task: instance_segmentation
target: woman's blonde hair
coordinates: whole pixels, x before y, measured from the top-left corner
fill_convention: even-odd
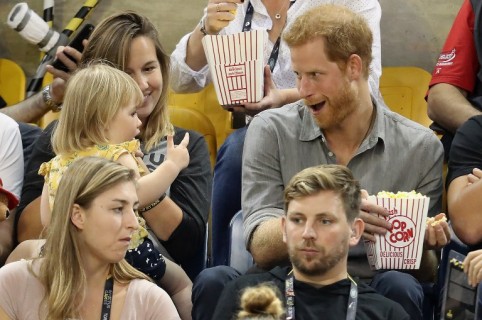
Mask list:
[[[39,271],[38,277],[45,287],[46,295],[41,306],[47,313],[46,319],[79,318],[79,309],[85,297],[86,283],[86,274],[82,267],[82,254],[79,248],[79,231],[71,221],[72,206],[76,204],[87,209],[97,197],[104,192],[121,183],[129,182],[136,185],[136,176],[133,170],[115,162],[97,157],[84,157],[72,163],[62,177],[52,212],[52,220],[49,227],[43,254],[44,258]],[[116,282],[127,283],[134,279],[149,279],[147,276],[133,268],[124,259],[111,265],[111,274]],[[35,259],[34,263],[40,261]]]
[[[268,320],[280,320],[284,313],[283,305],[279,297],[279,289],[270,283],[262,283],[253,287],[249,287],[244,290],[241,297],[241,310],[238,314],[237,319],[240,320],[245,319]]]
[[[163,86],[160,98],[152,112],[143,126],[140,137],[144,144],[145,151],[149,151],[154,146],[166,135],[173,135],[174,129],[169,119],[167,104],[169,77],[169,57],[165,52],[160,42],[158,33],[154,25],[145,16],[132,12],[129,11],[121,13],[115,14],[105,19],[99,23],[90,37],[89,43],[85,49],[82,56],[82,61],[84,62],[96,59],[106,59],[118,68],[125,71],[127,65],[133,39],[141,36],[150,39],[154,44],[157,58],[161,68]]]
[[[134,80],[124,72],[111,66],[102,61],[94,61],[77,71],[68,81],[64,99],[63,108],[52,138],[53,151],[57,154],[64,154],[84,150],[91,146],[109,143],[106,134],[106,129],[120,110],[130,104],[139,105],[143,102],[143,94]]]

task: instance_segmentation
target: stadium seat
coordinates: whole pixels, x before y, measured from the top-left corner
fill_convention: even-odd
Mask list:
[[[249,251],[246,250],[243,232],[243,220],[242,211],[240,211],[235,214],[230,223],[229,228],[229,233],[230,237],[228,263],[229,266],[234,268],[242,274],[244,274],[254,263],[253,259]]]
[[[7,106],[15,104],[25,99],[26,82],[26,78],[24,72],[20,66],[14,62],[10,60],[1,58],[0,61],[0,96],[6,104]]]
[[[227,124],[231,122],[231,113],[223,109],[218,103],[214,88],[212,84],[211,84],[198,93],[180,94],[174,93],[172,90],[169,94],[169,105],[173,105],[196,110],[208,117],[215,129],[216,134],[217,150],[221,146],[225,139],[232,131],[232,130]]]
[[[380,92],[387,106],[393,111],[402,115],[427,127],[432,123],[427,114],[427,104],[425,100],[425,96],[431,77],[430,73],[420,68],[407,66],[408,67],[384,67],[382,70],[382,75],[380,79]]]
[[[213,125],[209,119],[203,114],[197,110],[184,107],[174,106],[169,106],[170,116],[171,122],[176,126],[186,129],[194,130],[203,135],[205,139],[208,146],[212,168],[213,168],[216,160],[217,149],[216,140],[216,132]]]

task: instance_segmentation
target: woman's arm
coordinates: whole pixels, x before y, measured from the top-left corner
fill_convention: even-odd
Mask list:
[[[166,265],[166,270],[164,275],[159,282],[159,284],[171,297],[180,315],[182,320],[190,320],[192,307],[191,297],[192,291],[192,282],[181,267],[168,259],[165,259]]]

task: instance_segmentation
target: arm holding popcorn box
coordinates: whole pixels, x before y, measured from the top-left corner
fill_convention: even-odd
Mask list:
[[[365,236],[365,245],[369,262],[372,269],[419,269],[423,270],[432,269],[431,265],[437,262],[429,249],[438,248],[445,245],[450,240],[450,233],[445,214],[442,213],[427,219],[430,198],[413,191],[411,192],[399,192],[395,194],[390,192],[379,192],[377,196],[366,197],[366,192],[364,196],[366,201],[385,210],[385,214],[364,213],[363,217],[371,219],[365,223],[373,225],[367,230],[372,230],[373,234]],[[381,222],[372,222],[376,219],[384,220],[385,224]]]
[[[300,97],[297,88],[287,89],[278,89],[275,84],[273,80],[271,70],[267,64],[264,68],[264,95],[262,99],[258,102],[252,103],[245,103],[244,105],[232,106],[232,111],[239,112],[243,112],[249,115],[253,116],[262,111],[272,108],[278,108],[289,102],[299,100]]]

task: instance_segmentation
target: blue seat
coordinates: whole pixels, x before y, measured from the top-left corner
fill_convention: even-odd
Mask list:
[[[243,220],[242,211],[238,211],[231,220],[229,227],[229,246],[228,265],[236,269],[243,275],[254,263],[253,259],[249,251],[246,250],[243,232]]]
[[[437,278],[437,289],[438,295],[435,307],[435,318],[440,319],[441,310],[442,306],[441,304],[444,293],[445,288],[444,287],[448,261],[449,251],[453,250],[462,254],[467,255],[471,250],[471,248],[465,244],[454,234],[451,228],[451,241],[442,249],[441,256],[441,260],[439,266]]]

